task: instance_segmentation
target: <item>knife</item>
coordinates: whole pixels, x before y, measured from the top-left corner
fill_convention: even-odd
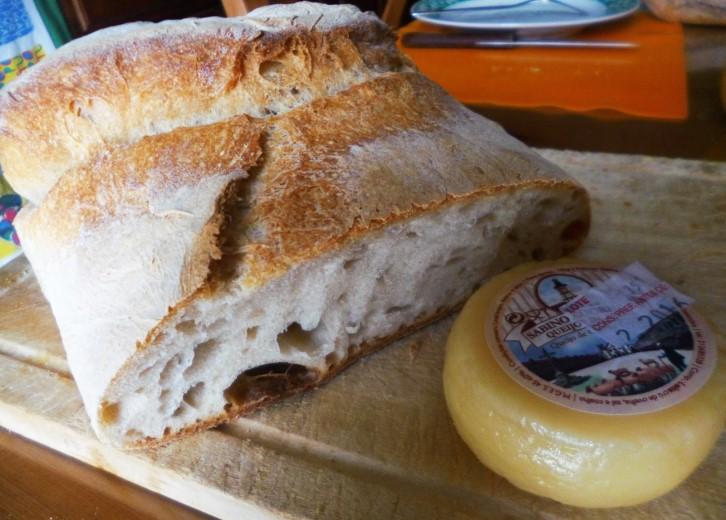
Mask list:
[[[521,39],[515,34],[484,35],[480,34],[459,34],[412,32],[402,35],[402,43],[405,47],[420,48],[494,48],[503,49],[527,47],[552,48],[591,48],[614,49],[633,49],[639,47],[636,43],[620,41],[602,41],[555,39]]]

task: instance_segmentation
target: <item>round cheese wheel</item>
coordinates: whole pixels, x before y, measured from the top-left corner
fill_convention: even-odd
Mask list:
[[[536,269],[547,267],[572,266],[573,262],[562,261],[525,265],[496,277],[472,296],[456,321],[448,339],[443,377],[446,401],[453,421],[460,435],[481,462],[519,488],[569,505],[598,508],[628,506],[651,500],[670,491],[686,478],[705,458],[719,436],[726,418],[726,378],[722,356],[707,382],[685,401],[651,413],[612,415],[586,412],[552,402],[526,388],[502,369],[486,341],[484,328],[490,326],[504,290]],[[723,339],[714,332],[714,337],[723,346]]]

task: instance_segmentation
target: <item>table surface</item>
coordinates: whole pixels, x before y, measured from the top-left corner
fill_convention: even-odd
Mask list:
[[[702,27],[687,27],[685,31],[688,70],[689,118],[682,122],[667,122],[625,118],[605,118],[559,112],[513,109],[498,107],[474,107],[477,111],[501,124],[512,134],[532,146],[565,149],[629,153],[716,160],[726,160],[726,71],[726,29]],[[206,518],[203,514],[27,440],[0,428],[0,517],[13,519],[38,518],[132,518]]]
[[[626,117],[589,116],[584,114],[550,110],[543,111],[497,107],[475,107],[479,113],[502,124],[508,132],[531,146],[585,151],[639,154],[721,161],[726,160],[726,28],[687,26],[685,30],[689,119],[682,121],[651,120]]]

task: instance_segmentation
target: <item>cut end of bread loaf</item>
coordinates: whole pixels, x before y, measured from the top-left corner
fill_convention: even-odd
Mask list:
[[[580,207],[581,195],[565,190],[546,190],[533,186],[511,194],[459,201],[456,205],[395,224],[347,245],[341,250],[295,268],[264,287],[249,289],[233,281],[214,294],[197,300],[175,313],[156,334],[151,344],[136,353],[116,379],[99,410],[100,430],[105,437],[128,447],[147,446],[184,433],[205,428],[251,410],[263,404],[320,384],[358,357],[453,310],[465,300],[482,280],[524,261],[557,258],[579,244],[587,229]]]

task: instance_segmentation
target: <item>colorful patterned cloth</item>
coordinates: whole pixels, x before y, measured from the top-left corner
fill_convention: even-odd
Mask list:
[[[0,267],[21,254],[19,239],[13,227],[13,221],[22,205],[22,200],[20,196],[14,193],[4,179],[0,175]]]
[[[0,88],[5,86],[14,79],[26,69],[41,60],[45,55],[44,48],[40,45],[36,45],[31,49],[24,51],[18,55],[8,59],[0,61]]]
[[[4,87],[27,69],[41,60],[44,56],[69,39],[68,29],[61,15],[56,0],[0,0],[0,88]],[[16,194],[4,179],[0,167],[0,267],[21,254],[20,243],[13,226],[13,220],[22,206],[23,202],[20,196]]]

